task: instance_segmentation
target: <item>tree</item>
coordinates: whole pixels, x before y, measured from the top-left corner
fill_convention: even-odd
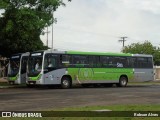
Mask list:
[[[151,44],[151,42],[147,41],[143,42],[145,43],[133,43],[130,45],[124,47],[122,51],[124,53],[140,54],[149,54],[153,55],[154,63],[156,65],[160,65],[160,50],[156,48],[156,47]]]
[[[158,48],[159,49],[155,49],[155,51],[153,55],[154,59],[154,64],[158,66],[160,66],[160,49]]]
[[[124,47],[122,51],[122,52],[126,53],[139,54],[153,54],[154,52],[154,46],[148,41],[143,42],[145,43],[133,43],[130,45]]]
[[[23,52],[47,49],[48,47],[43,45],[43,43],[40,38],[40,35],[44,33],[44,28],[50,25],[56,20],[52,18],[52,13],[57,10],[57,8],[61,5],[65,6],[65,5],[62,0],[1,0],[0,5],[0,9],[4,9],[5,11],[0,18],[0,55],[7,56],[7,57],[11,55],[11,54]]]

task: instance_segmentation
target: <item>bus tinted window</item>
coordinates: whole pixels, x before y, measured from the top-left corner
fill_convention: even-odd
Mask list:
[[[113,58],[111,57],[105,56],[101,56],[100,58],[100,62],[102,65],[102,67],[108,67],[106,68],[110,67],[114,67]]]
[[[153,61],[152,63],[152,58],[148,58],[148,65],[147,63],[148,67],[147,65],[148,68],[153,68],[153,63],[152,65]]]
[[[92,67],[90,68],[94,67],[93,68],[96,67],[97,67],[98,59],[99,56],[89,56],[89,67]]]
[[[21,74],[27,73],[26,72],[26,67],[28,59],[28,56],[24,56],[23,55],[22,59],[21,63],[22,61],[21,66]]]
[[[102,67],[113,68],[130,68],[131,67],[130,62],[130,58],[124,57],[117,57],[105,56],[101,56],[101,60],[100,61],[102,65]]]
[[[127,67],[126,64],[126,58],[122,57],[114,57],[114,67],[120,68]]]
[[[54,70],[54,69],[58,67],[58,55],[51,54],[47,54],[45,55],[44,64],[44,69],[48,69],[48,71]]]
[[[134,58],[131,58],[130,63],[130,65],[134,68],[138,67],[137,66],[137,61],[136,57],[132,57]]]
[[[61,67],[71,67],[72,65],[72,59],[71,55],[60,55],[60,63]]]
[[[74,56],[73,57],[73,63],[74,67],[88,67],[88,56],[80,55],[76,55]]]
[[[133,66],[132,58],[130,57],[126,57],[126,68],[132,68]]]
[[[146,57],[136,57],[138,58],[135,57],[133,58],[132,59],[132,63],[134,68],[153,68],[152,62],[152,58]]]

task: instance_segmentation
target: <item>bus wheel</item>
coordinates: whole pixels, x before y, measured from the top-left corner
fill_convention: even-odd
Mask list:
[[[128,81],[126,77],[123,76],[121,77],[120,78],[118,86],[121,87],[125,87],[127,85]]]
[[[63,77],[61,81],[61,87],[64,89],[70,88],[72,83],[71,84],[71,80],[67,77]]]

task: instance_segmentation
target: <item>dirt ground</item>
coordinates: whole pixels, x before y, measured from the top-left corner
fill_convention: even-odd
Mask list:
[[[7,82],[7,78],[6,77],[4,78],[0,78],[0,83],[3,82]]]
[[[0,89],[0,111],[15,111],[40,110],[58,109],[59,108],[71,107],[99,105],[101,106],[105,105],[128,104],[160,104],[160,86],[159,84],[155,84],[153,85],[130,85],[124,88],[114,87],[95,87],[87,88],[77,87],[70,89],[65,89],[55,88],[51,89],[45,88],[10,88]]]

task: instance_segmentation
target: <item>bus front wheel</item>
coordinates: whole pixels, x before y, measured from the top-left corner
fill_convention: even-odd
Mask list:
[[[61,81],[61,86],[63,89],[67,89],[71,87],[71,83],[72,84],[70,79],[67,77],[63,77]]]
[[[123,76],[121,77],[120,77],[118,86],[121,87],[126,87],[128,82],[127,78]]]

